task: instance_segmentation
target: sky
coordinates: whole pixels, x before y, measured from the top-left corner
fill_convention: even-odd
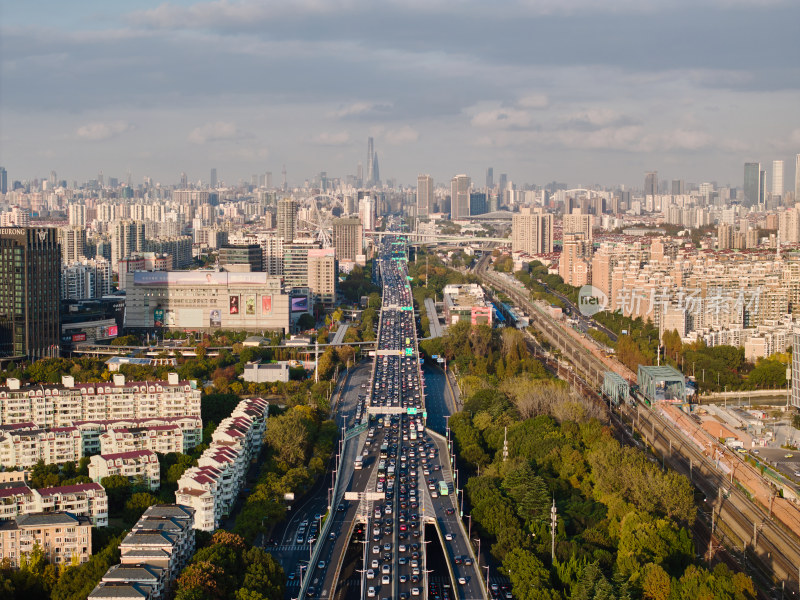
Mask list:
[[[324,170],[332,178],[356,174],[357,164],[366,162],[367,137],[374,136],[381,176],[414,186],[418,173],[430,173],[439,184],[462,172],[482,186],[489,166],[519,185],[564,182],[572,187],[598,184],[642,189],[645,171],[658,170],[660,178],[741,186],[745,161],[759,161],[770,172],[773,159],[785,160],[785,187],[793,188],[795,155],[800,152],[800,2],[793,0],[251,0],[109,2],[105,0],[36,1],[0,0],[0,165],[7,169],[9,180],[47,177],[53,169],[60,179],[84,181],[100,173],[141,184],[145,176],[166,185],[177,183],[184,171],[191,182],[208,181],[211,167],[229,185],[269,171],[277,184],[284,164],[292,187]]]

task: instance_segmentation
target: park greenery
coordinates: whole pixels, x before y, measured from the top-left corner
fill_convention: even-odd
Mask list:
[[[604,423],[604,409],[582,398],[540,368],[531,368],[519,354],[522,333],[507,329],[500,334],[479,326],[453,326],[442,339],[440,351],[461,365],[459,383],[465,399],[463,410],[449,418],[462,477],[466,475],[465,506],[501,574],[509,576],[515,597],[523,600],[678,599],[698,598],[742,600],[756,597],[751,579],[720,564],[712,568],[697,561],[690,529],[696,514],[693,490],[687,479],[654,463],[639,449],[622,446]],[[554,502],[557,512],[555,558],[551,557],[550,512]],[[508,440],[508,458],[503,455],[504,438]]]
[[[178,578],[174,596],[175,600],[281,600],[284,595],[284,572],[276,560],[262,549],[248,544],[241,536],[219,529],[211,537],[208,544],[198,548],[190,563],[186,566]]]

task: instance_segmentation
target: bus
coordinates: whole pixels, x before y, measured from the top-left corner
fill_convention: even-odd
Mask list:
[[[360,455],[355,458],[354,463],[354,469],[359,470],[361,470],[363,466],[363,459]]]
[[[440,496],[446,496],[449,494],[449,490],[448,485],[445,481],[442,480],[438,482],[438,491]]]
[[[417,433],[416,428],[412,425],[410,429],[409,437],[411,441],[413,441],[417,440]]]
[[[385,459],[388,457],[388,445],[387,443],[383,443],[380,448],[380,458]]]

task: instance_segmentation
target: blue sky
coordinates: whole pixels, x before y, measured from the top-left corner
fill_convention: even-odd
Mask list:
[[[743,162],[786,160],[786,187],[793,183],[794,155],[800,151],[800,40],[796,33],[800,4],[794,0],[546,0],[488,2],[475,0],[298,0],[183,2],[3,2],[0,14],[0,161],[13,180],[41,177],[55,169],[60,178],[83,181],[102,171],[108,176],[175,183],[184,170],[191,181],[206,180],[212,166],[230,183],[270,170],[276,182],[284,163],[293,186],[323,170],[334,176],[353,174],[366,157],[366,138],[373,135],[383,175],[413,185],[419,172],[431,173],[438,183],[465,171],[481,184],[488,166],[519,184],[563,181],[573,185],[603,184],[641,187],[645,170],[658,170],[662,178],[741,185]]]

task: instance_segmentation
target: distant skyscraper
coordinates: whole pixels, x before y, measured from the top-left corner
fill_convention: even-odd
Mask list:
[[[672,180],[672,195],[681,195],[685,194],[685,187],[684,180]]]
[[[749,162],[744,164],[744,183],[743,187],[744,197],[744,206],[751,207],[760,204],[762,199],[759,192],[760,188],[760,163]]]
[[[0,235],[0,271],[7,274],[0,289],[0,355],[7,357],[14,356],[36,359],[58,356],[60,339],[59,294],[61,254],[59,247],[56,228],[5,228]]]
[[[210,172],[210,187],[214,190],[217,186],[217,170],[216,168],[212,168]]]
[[[366,185],[372,185],[374,178],[373,170],[374,166],[374,141],[372,137],[368,137],[367,157],[366,166],[367,168]]]
[[[357,187],[362,187],[363,185],[364,174],[363,171],[363,166],[361,162],[360,161],[357,165],[356,179],[357,181]]]
[[[370,185],[379,185],[381,180],[380,177],[378,155],[376,151],[373,156],[372,176],[372,180]]]
[[[278,202],[277,211],[277,236],[289,243],[293,241],[296,229],[297,208],[297,204],[295,200],[291,198],[283,198]]]
[[[185,172],[181,172],[181,178],[180,176],[181,182],[181,186],[184,190],[188,185],[188,180],[187,176]],[[101,185],[102,187],[102,182]]]
[[[653,196],[658,194],[658,172],[648,172],[645,177],[644,192],[644,196]]]
[[[434,197],[434,182],[431,175],[418,175],[417,196],[417,216],[422,218],[427,216],[432,212]]]
[[[0,167],[0,193],[5,194],[8,192],[7,173],[6,169],[4,167]],[[798,161],[800,161],[800,155],[798,155]]]
[[[112,270],[118,272],[120,260],[128,257],[134,252],[141,252],[145,250],[145,226],[144,222],[134,221],[119,221],[114,224],[114,229],[112,235],[112,250],[111,254]]]
[[[461,174],[452,178],[451,183],[451,220],[463,219],[469,217],[471,180],[469,176]]]
[[[759,204],[763,206],[765,204],[767,189],[767,176],[765,170],[761,170],[759,174]]]
[[[800,154],[797,154],[796,157],[795,183],[795,199],[794,197],[795,202],[800,202]]]
[[[498,186],[501,193],[506,189],[507,185],[508,177],[507,179],[507,174],[503,173],[501,173],[499,177],[499,179]]]
[[[494,186],[493,172],[493,168],[489,167],[487,170],[486,179],[486,187],[491,190]]]
[[[784,160],[774,160],[772,164],[772,192],[773,197],[780,196],[782,197],[784,192]]]

